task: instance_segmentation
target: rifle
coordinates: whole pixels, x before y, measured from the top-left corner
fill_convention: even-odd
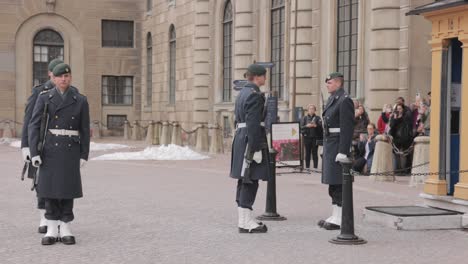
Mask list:
[[[49,118],[48,109],[48,104],[46,103],[44,107],[44,110],[42,114],[41,121],[40,129],[39,140],[37,147],[38,153],[42,160],[42,155],[43,149],[45,142],[46,137]],[[31,189],[32,192],[37,186],[39,179],[40,165],[37,169],[33,179],[33,183]]]
[[[250,150],[250,146],[251,145],[247,144],[244,158],[244,162],[242,167],[241,176],[243,176],[243,183],[248,184],[252,184],[251,176],[250,167],[253,161],[254,152]]]

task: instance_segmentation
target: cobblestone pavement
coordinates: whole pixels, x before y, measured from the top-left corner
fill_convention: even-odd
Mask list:
[[[20,150],[0,144],[0,263],[74,263],[177,263],[355,263],[465,263],[468,258],[468,232],[457,230],[423,231],[399,231],[375,225],[367,225],[362,222],[362,211],[365,206],[392,205],[413,205],[423,203],[418,196],[422,188],[408,187],[409,179],[401,176],[396,183],[373,183],[363,176],[355,179],[355,228],[358,235],[368,240],[368,244],[359,246],[339,246],[327,242],[339,231],[325,231],[316,226],[317,220],[329,216],[331,208],[326,186],[320,183],[320,175],[290,174],[279,176],[277,182],[278,212],[288,217],[288,221],[267,223],[269,230],[267,234],[237,234],[237,211],[234,202],[234,191],[236,182],[228,177],[230,158],[228,154],[214,156],[206,161],[90,161],[83,170],[84,198],[75,201],[75,220],[71,226],[78,243],[72,247],[60,244],[46,247],[40,245],[41,234],[36,233],[38,216],[34,206],[35,196],[29,191],[30,181],[20,182],[19,175],[22,166]],[[266,183],[261,183],[255,207],[257,215],[264,211]],[[144,147],[142,142],[134,144],[137,148]]]

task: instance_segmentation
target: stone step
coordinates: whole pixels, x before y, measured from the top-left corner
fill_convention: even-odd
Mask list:
[[[448,210],[430,207],[418,206],[376,206],[374,207],[365,207],[363,214],[364,222],[366,223],[377,224],[392,228],[399,230],[429,230],[452,229],[462,229],[462,221],[463,213],[455,211]]]

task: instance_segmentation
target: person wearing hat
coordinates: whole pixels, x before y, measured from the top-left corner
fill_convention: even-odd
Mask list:
[[[54,87],[53,76],[53,70],[55,66],[64,62],[57,58],[51,61],[48,66],[48,73],[49,79],[46,83],[40,84],[32,88],[32,93],[27,101],[23,122],[21,144],[22,157],[28,172],[27,177],[33,180],[36,169],[32,166],[31,162],[30,147],[28,137],[28,126],[30,122],[32,114],[37,98],[41,92],[46,91]],[[46,233],[47,229],[46,220],[44,215],[45,213],[45,206],[44,199],[37,197],[37,207],[39,211],[40,219],[38,230],[39,233]]]
[[[45,199],[45,217],[47,221],[47,232],[41,241],[42,245],[50,245],[59,240],[65,244],[75,244],[75,239],[70,229],[70,222],[74,219],[73,208],[74,199],[83,197],[80,169],[88,159],[90,142],[90,127],[89,106],[86,97],[80,94],[77,89],[70,85],[72,79],[70,66],[62,62],[53,68],[55,88],[41,93],[38,97],[29,126],[29,141],[31,148],[31,163],[39,169],[37,189],[38,196]],[[47,124],[42,153],[40,157],[37,147],[39,142],[41,122],[44,115],[46,119],[44,123]],[[60,234],[58,228],[60,225]]]
[[[350,153],[354,128],[354,104],[350,97],[343,89],[344,78],[342,74],[338,72],[332,72],[325,80],[328,92],[330,95],[323,111],[322,116],[324,129],[323,152],[322,183],[329,185],[329,192],[332,202],[332,214],[328,219],[319,221],[318,225],[327,230],[333,230],[340,229],[341,223],[342,207],[342,167],[340,162],[346,161]]]
[[[235,118],[236,130],[232,146],[231,166],[230,177],[237,179],[236,200],[238,211],[238,229],[239,233],[267,233],[267,227],[263,223],[255,221],[253,212],[253,208],[259,184],[259,180],[268,180],[269,174],[269,162],[268,147],[264,122],[264,110],[265,98],[259,87],[265,85],[266,75],[266,70],[262,65],[252,64],[248,68],[244,76],[249,81],[240,91],[235,103]]]

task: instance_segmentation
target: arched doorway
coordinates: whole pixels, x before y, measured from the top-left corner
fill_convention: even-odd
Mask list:
[[[56,58],[62,59],[63,61],[64,55],[64,41],[60,34],[53,30],[49,29],[45,29],[38,32],[35,36],[33,42],[33,85],[37,85],[46,82],[48,79],[48,66],[49,62]]]

